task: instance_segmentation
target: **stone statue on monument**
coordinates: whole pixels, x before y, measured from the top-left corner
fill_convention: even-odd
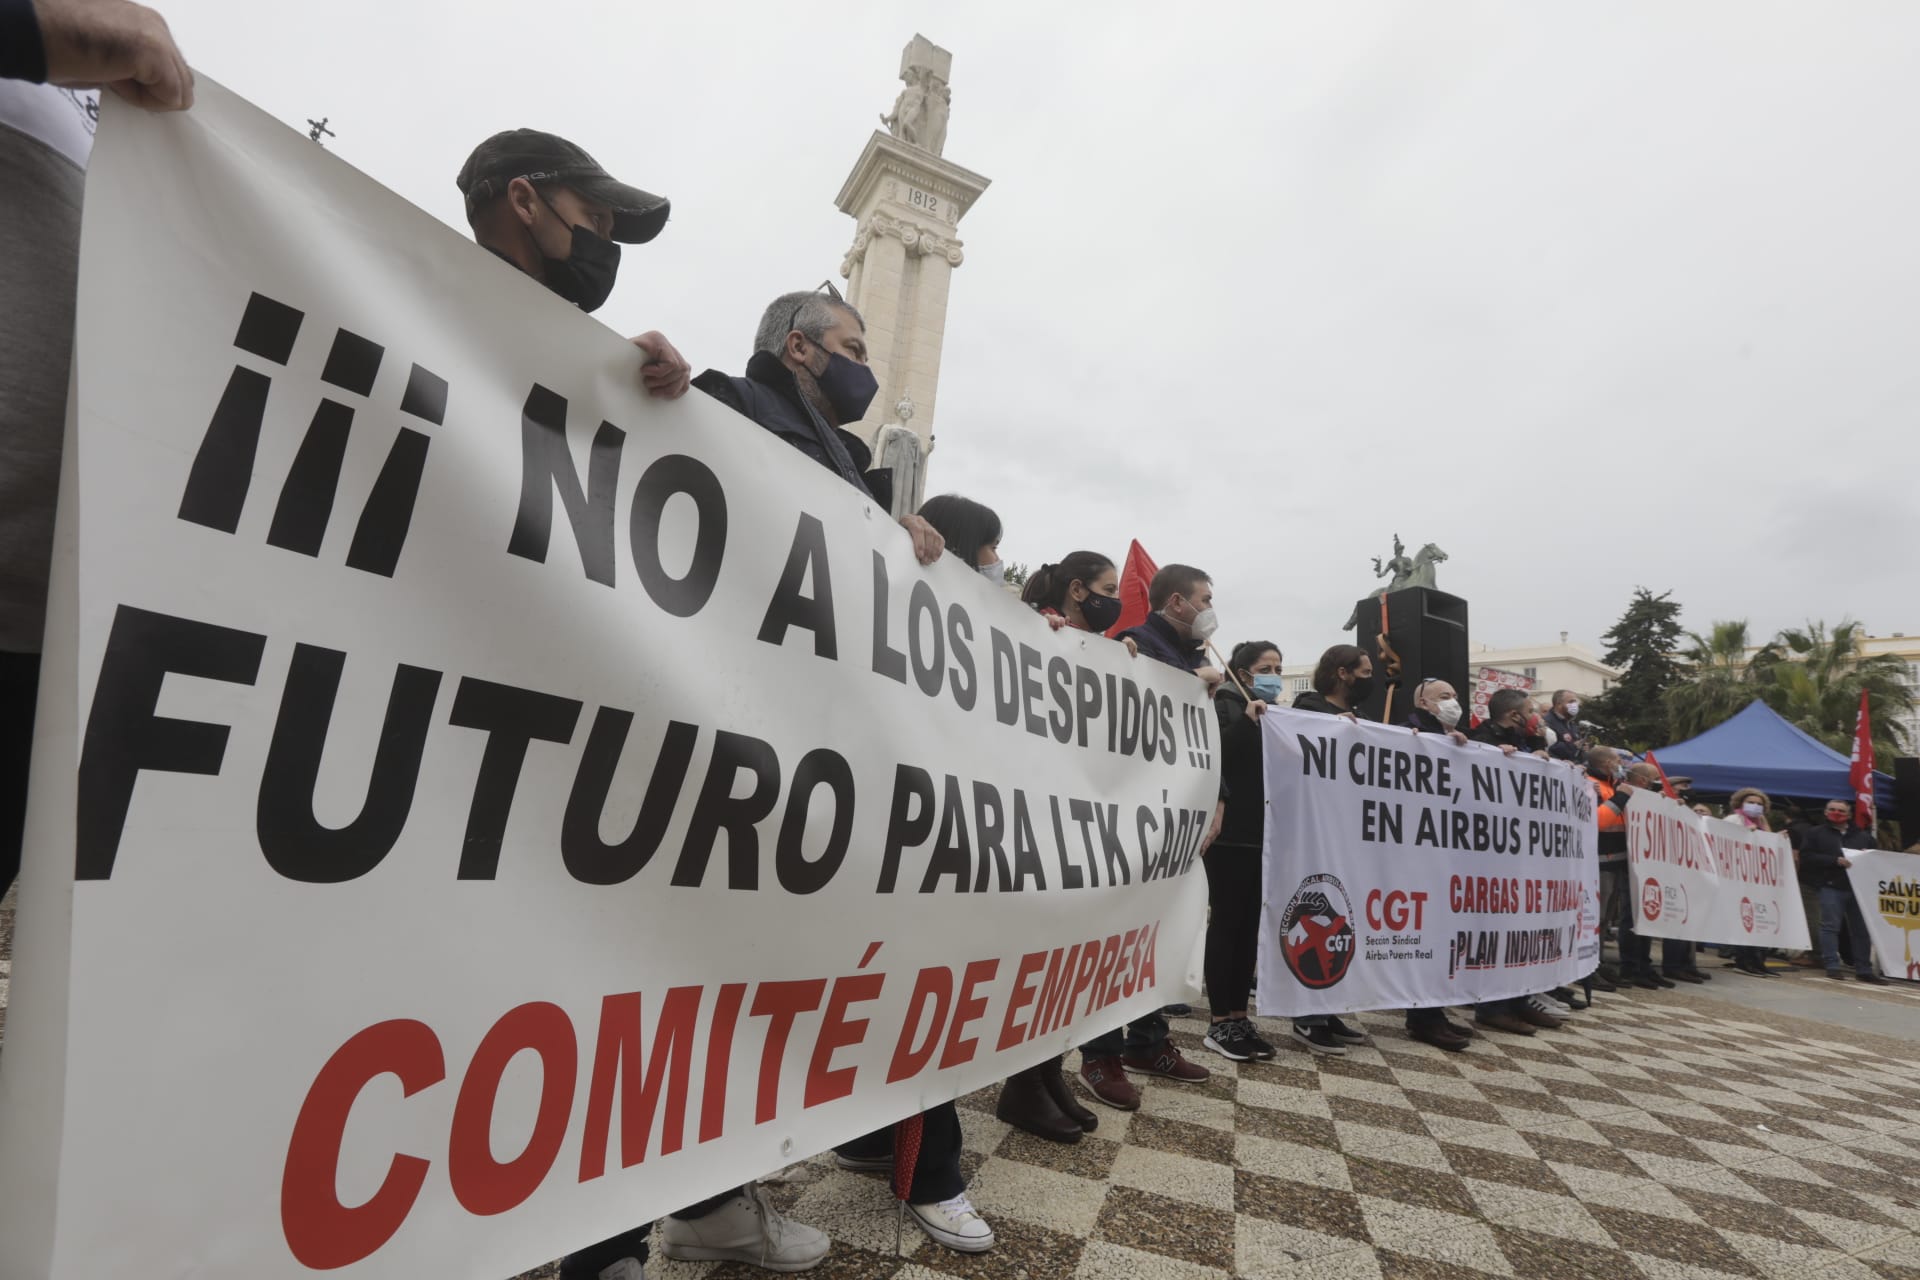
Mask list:
[[[903,74],[905,85],[897,97],[892,113],[879,118],[893,136],[912,145],[926,147],[922,133],[926,115],[926,89],[921,83],[921,69],[910,66]]]
[[[948,83],[951,67],[951,54],[917,34],[903,51],[900,75],[904,85],[890,113],[879,118],[894,138],[939,156],[943,153],[952,95]]]
[[[1425,544],[1412,558],[1406,555],[1404,545],[1396,532],[1393,539],[1393,556],[1387,559],[1375,557],[1373,563],[1376,578],[1389,577],[1388,585],[1371,593],[1374,599],[1405,589],[1420,587],[1436,589],[1434,566],[1449,557],[1435,544]],[[1352,629],[1356,624],[1358,617],[1357,610],[1343,629]]]
[[[926,125],[923,146],[936,156],[942,156],[950,111],[951,90],[944,80],[934,76],[929,84],[924,108]]]

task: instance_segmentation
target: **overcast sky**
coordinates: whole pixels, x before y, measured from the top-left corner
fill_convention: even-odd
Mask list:
[[[959,230],[968,256],[953,281],[929,492],[963,491],[1000,511],[1006,557],[1036,565],[1084,545],[1123,558],[1129,540],[1214,573],[1224,642],[1268,637],[1301,661],[1331,642],[1394,534],[1446,549],[1439,585],[1470,600],[1474,640],[1507,647],[1571,637],[1594,646],[1638,585],[1673,589],[1690,627],[1747,616],[1759,631],[1851,612],[1877,634],[1920,633],[1920,228],[1920,8],[1904,3],[1326,4],[539,4],[350,0],[313,4],[162,0],[189,60],[290,124],[329,115],[336,153],[464,233],[453,177],[473,143],[502,127],[540,127],[576,139],[618,177],[672,198],[674,221],[653,245],[629,248],[605,321],[624,332],[661,328],[697,368],[742,369],[765,302],[833,275],[855,228],[831,201],[896,92],[899,50],[917,29],[954,53],[948,158],[993,180]]]

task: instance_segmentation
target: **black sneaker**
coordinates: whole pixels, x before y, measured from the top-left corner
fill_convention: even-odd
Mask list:
[[[1367,1039],[1365,1033],[1349,1027],[1337,1017],[1329,1016],[1326,1025],[1335,1041],[1345,1044],[1364,1044]]]
[[[1656,987],[1663,989],[1675,989],[1678,984],[1660,973],[1652,973],[1648,975]]]
[[[1251,1051],[1254,1057],[1262,1060],[1273,1059],[1277,1053],[1276,1047],[1260,1036],[1250,1019],[1243,1018],[1238,1020],[1242,1030],[1242,1044]]]
[[[1236,1062],[1247,1061],[1255,1057],[1255,1053],[1248,1041],[1251,1032],[1241,1020],[1231,1019],[1213,1023],[1202,1040],[1206,1048]]]
[[[1329,1026],[1325,1024],[1305,1025],[1295,1022],[1292,1029],[1293,1038],[1314,1054],[1333,1056],[1345,1056],[1346,1047],[1336,1040]]]

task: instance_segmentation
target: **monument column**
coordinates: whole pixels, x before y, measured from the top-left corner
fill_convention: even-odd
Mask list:
[[[912,510],[924,492],[924,461],[932,446],[943,338],[951,274],[965,260],[956,225],[990,183],[987,179],[941,158],[949,109],[951,54],[917,34],[902,52],[900,75],[905,85],[891,114],[881,118],[888,131],[874,131],[835,201],[856,223],[856,233],[840,269],[848,281],[847,298],[865,317],[870,362],[880,386],[872,407],[857,429],[875,444],[880,466],[896,465],[896,508]],[[900,471],[912,472],[912,484],[898,486]]]

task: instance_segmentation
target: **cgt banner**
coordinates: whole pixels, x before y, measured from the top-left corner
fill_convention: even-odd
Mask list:
[[[195,111],[163,118],[107,104],[85,204],[76,376],[7,1044],[0,1062],[0,1277],[94,1280],[304,1276],[500,1279],[1027,1067],[1185,992],[1205,907],[1196,863],[1219,783],[1202,684],[1097,636],[1059,632],[951,557],[924,569],[883,508],[700,393],[666,405],[639,395],[637,353],[622,337],[205,79]]]
[[[1267,805],[1258,1000],[1262,1014],[1293,1015],[1469,1003],[1541,992],[1591,973],[1599,959],[1595,796],[1584,774],[1568,765],[1398,728],[1275,708],[1261,718]]]
[[[1872,850],[1856,850],[1846,853],[1851,864],[1846,873],[1865,918],[1882,975],[1920,981],[1920,956],[1915,956],[1914,935],[1920,928],[1920,855]]]
[[[1753,831],[1736,822],[1704,817],[1656,792],[1635,788],[1625,810],[1629,862],[1636,905],[1635,929],[1644,936],[1688,940],[1704,943],[1807,949],[1808,929],[1789,843],[1785,835]]]

